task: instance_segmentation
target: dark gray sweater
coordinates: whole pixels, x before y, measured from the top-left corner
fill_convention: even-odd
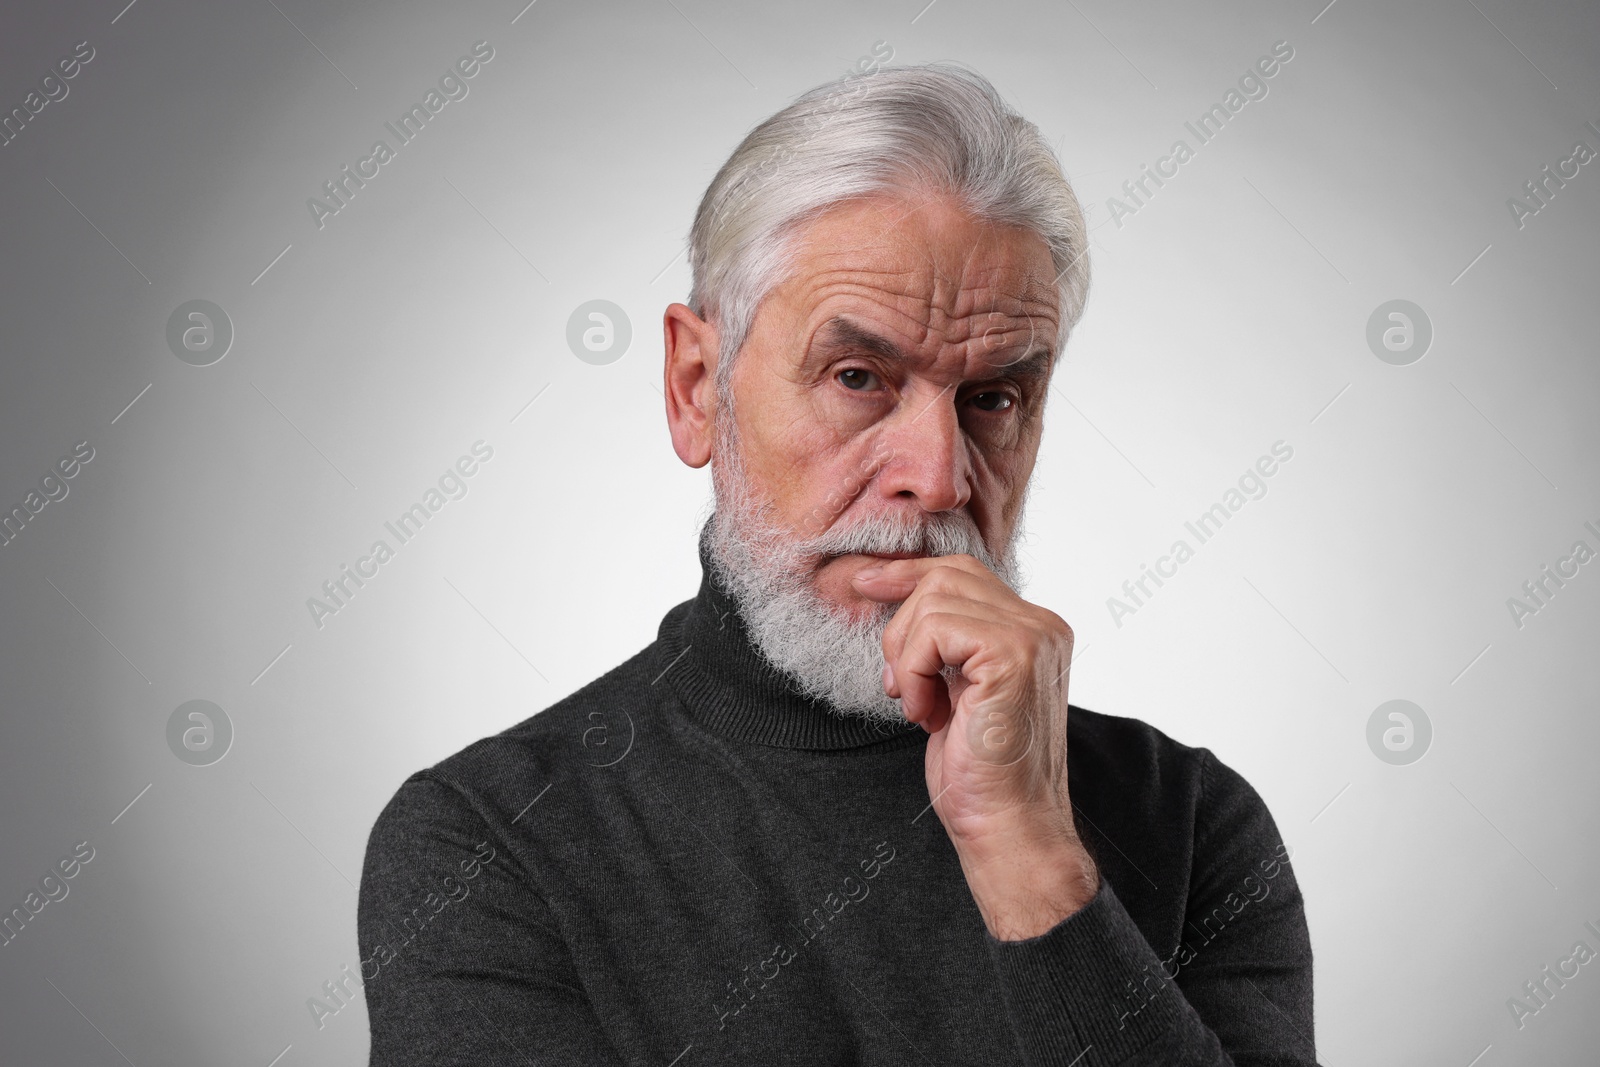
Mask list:
[[[1033,940],[1001,943],[988,934],[924,784],[924,733],[917,727],[878,728],[804,699],[750,644],[732,603],[706,572],[697,597],[668,611],[654,643],[564,701],[407,779],[378,818],[368,844],[360,891],[359,934],[374,1065],[1029,1064],[1086,1067],[1115,1064],[1313,1065],[1312,963],[1300,892],[1272,818],[1252,787],[1207,751],[1181,745],[1144,723],[1070,708],[1069,777],[1080,832],[1103,872],[1097,896],[1082,910]]]

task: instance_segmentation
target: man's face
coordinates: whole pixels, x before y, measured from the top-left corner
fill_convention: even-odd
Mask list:
[[[969,521],[992,552],[1005,551],[1019,517],[1042,431],[1042,414],[1060,317],[1052,261],[1045,241],[1029,230],[977,221],[944,197],[883,197],[847,202],[806,225],[796,245],[795,271],[762,301],[731,381],[738,448],[750,491],[767,505],[770,522],[805,540],[873,518],[916,527],[937,513]],[[877,608],[853,590],[850,577],[883,557],[853,553],[818,559],[812,583],[817,596],[855,620]]]

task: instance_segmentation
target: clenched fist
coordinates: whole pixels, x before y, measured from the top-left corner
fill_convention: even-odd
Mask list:
[[[883,635],[885,692],[900,699],[907,719],[927,729],[926,779],[932,804],[959,856],[968,883],[991,934],[1004,941],[1040,935],[1088,903],[1098,889],[1098,872],[1075,831],[1067,777],[1068,683],[1074,632],[1057,614],[1024,600],[971,555],[890,560],[853,577],[854,588],[869,600],[900,604]]]

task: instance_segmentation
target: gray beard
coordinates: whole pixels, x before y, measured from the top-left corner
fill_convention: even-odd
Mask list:
[[[966,553],[980,561],[1016,592],[1023,586],[1015,550],[1022,528],[1021,515],[1003,552],[992,554],[967,512],[924,513],[915,519],[874,516],[806,538],[773,520],[771,502],[759,496],[751,485],[732,435],[719,430],[713,465],[715,504],[709,545],[713,574],[734,600],[754,645],[770,663],[792,678],[807,696],[825,703],[838,713],[888,725],[905,722],[899,701],[883,691],[882,632],[900,605],[863,602],[868,611],[855,617],[830,605],[814,588],[814,575],[824,557],[852,553],[924,552],[932,557]]]

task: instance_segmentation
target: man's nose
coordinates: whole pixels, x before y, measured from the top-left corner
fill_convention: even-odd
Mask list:
[[[887,446],[891,456],[877,480],[884,497],[913,496],[925,512],[949,511],[965,506],[971,497],[971,463],[968,440],[960,424],[953,388],[948,387],[932,399],[914,399],[901,407],[883,428],[879,447]]]

